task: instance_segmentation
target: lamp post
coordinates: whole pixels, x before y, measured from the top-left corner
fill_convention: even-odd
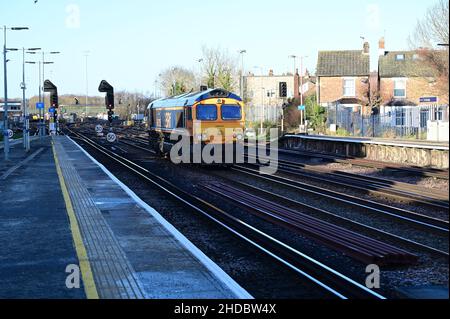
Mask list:
[[[21,87],[23,91],[23,104],[24,122],[23,141],[24,147],[27,153],[30,149],[29,128],[29,115],[28,108],[26,100],[26,90],[25,69],[25,65],[26,63],[33,64],[35,63],[26,62],[25,59],[25,50],[30,51],[26,53],[37,51],[41,49],[39,48],[27,48],[29,49],[22,48],[23,58],[23,65],[22,80]]]
[[[16,51],[19,49],[7,49],[6,43],[7,41],[7,30],[16,31],[24,30],[28,30],[28,27],[16,27],[8,28],[5,26],[3,26],[4,36],[3,59],[4,57],[4,125],[3,130],[4,130],[3,134],[4,138],[4,157],[5,161],[9,161],[9,147],[8,124],[8,112],[7,77],[7,63],[8,61],[6,56],[8,51]]]
[[[309,56],[301,56],[300,59],[300,100],[302,107],[304,104],[304,99],[303,94],[304,96],[303,87],[303,59],[305,59]],[[306,108],[305,110],[301,110],[301,123],[299,123],[303,126],[306,119]],[[304,111],[304,115],[303,117],[303,113]]]
[[[200,58],[195,61],[198,63],[195,71],[194,72],[196,73],[195,76],[197,78],[198,82],[195,84],[197,84],[197,88],[200,90],[201,85],[202,87],[202,69],[201,64],[202,64],[204,60],[203,58]]]
[[[244,54],[245,54],[248,52],[244,49],[240,50],[239,49],[239,53],[241,57],[241,63],[240,80],[240,95],[243,100],[244,98]]]
[[[86,88],[85,105],[85,111],[86,117],[87,119],[88,109],[87,111],[88,105],[88,59],[90,51],[86,51],[84,52],[85,60],[85,78]]]
[[[288,58],[292,58],[293,60],[294,67],[293,72],[294,77],[296,74],[296,66],[297,58],[299,58],[295,55],[292,55],[288,56]]]

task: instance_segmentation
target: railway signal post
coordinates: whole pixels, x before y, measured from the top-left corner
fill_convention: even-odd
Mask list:
[[[57,111],[59,103],[58,102],[58,97],[57,88],[51,81],[47,80],[44,83],[44,92],[49,92],[50,94],[50,112],[52,115],[50,118],[49,130],[50,134],[57,134]]]
[[[114,89],[107,81],[103,80],[102,80],[99,86],[99,92],[106,93],[105,99],[105,103],[106,107],[108,110],[108,120],[110,124],[110,128],[112,127],[112,123],[114,112]]]

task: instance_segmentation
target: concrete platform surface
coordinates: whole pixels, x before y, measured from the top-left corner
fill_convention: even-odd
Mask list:
[[[398,140],[378,138],[348,137],[329,136],[323,135],[287,135],[284,137],[291,138],[296,138],[314,140],[334,141],[339,142],[361,143],[366,144],[384,145],[391,146],[407,147],[416,148],[429,149],[442,150],[449,151],[449,143],[444,143],[419,140]]]
[[[25,153],[20,144],[11,148],[10,162],[0,161],[0,298],[59,298],[82,299],[86,298],[131,299],[151,298],[156,299],[194,299],[198,298],[217,299],[252,298],[247,292],[163,218],[68,137],[59,136],[33,142],[30,153]],[[78,273],[80,286],[73,285]]]
[[[0,161],[0,298],[74,298],[78,299],[86,297],[81,283],[80,289],[68,289],[65,282],[67,277],[66,266],[73,264],[78,264],[78,258],[74,247],[65,205],[56,170],[50,139],[46,137],[43,144],[32,142],[30,154],[26,154],[21,146],[13,147],[10,154],[10,162]]]

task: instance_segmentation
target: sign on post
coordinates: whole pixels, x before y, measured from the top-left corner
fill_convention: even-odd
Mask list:
[[[305,105],[301,105],[299,106],[298,107],[299,112],[300,111],[304,111],[305,109]]]
[[[36,105],[36,109],[44,109],[45,108],[45,104],[41,102],[37,102]]]
[[[12,130],[10,129],[8,129],[7,133],[8,131],[8,138],[11,139],[12,138],[14,134]]]
[[[103,132],[103,126],[99,124],[97,126],[96,124],[95,130],[98,134],[99,133]]]
[[[106,136],[108,142],[112,143],[116,141],[116,135],[113,133],[111,132],[107,134],[107,138]]]

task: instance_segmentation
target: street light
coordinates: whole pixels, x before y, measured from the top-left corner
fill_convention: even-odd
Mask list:
[[[26,93],[25,72],[25,63],[26,65],[25,56],[25,50],[27,50],[27,53],[42,50],[39,48],[27,48],[29,49],[22,48],[23,58],[23,67],[22,82],[21,86],[23,91],[23,105],[24,111],[23,109],[24,117],[24,128],[23,141],[24,147],[27,153],[30,149],[29,128],[29,114],[27,105],[26,100]]]
[[[241,98],[244,98],[244,54],[245,54],[248,52],[244,49],[238,51],[241,57],[241,65],[240,88],[240,94]]]
[[[8,124],[8,109],[7,74],[7,63],[8,61],[6,56],[8,51],[16,51],[19,49],[7,49],[6,42],[7,44],[7,30],[17,31],[24,30],[28,30],[28,27],[16,27],[8,28],[5,26],[3,26],[4,36],[3,59],[4,57],[4,125],[3,129],[4,141],[4,157],[5,161],[9,161],[9,147]]]
[[[296,71],[296,62],[298,57],[295,55],[292,55],[288,56],[288,58],[292,58],[294,62],[294,69],[293,74],[295,77]]]
[[[198,80],[197,87],[199,90],[202,85],[202,72],[201,63],[203,63],[204,59],[202,58],[198,58],[200,59],[197,59],[198,64],[198,68],[196,72],[198,77]]]
[[[307,56],[301,56],[300,59],[300,101],[303,108],[304,103],[304,99],[303,84],[303,59],[305,59],[309,57]],[[301,120],[300,122],[302,126],[304,126],[304,122],[306,119],[306,110],[301,110]]]
[[[85,111],[86,117],[87,119],[88,109],[87,111],[88,105],[88,59],[90,52],[91,51],[84,51],[85,61],[85,78],[86,88],[85,105]]]

